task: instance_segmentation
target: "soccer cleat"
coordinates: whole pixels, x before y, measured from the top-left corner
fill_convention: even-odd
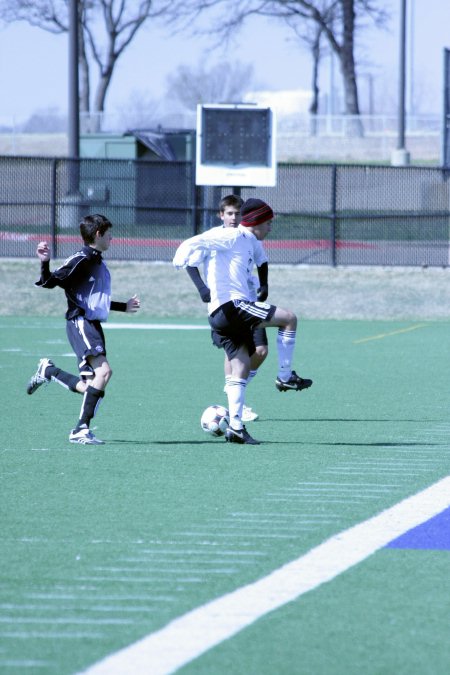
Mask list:
[[[77,431],[71,430],[69,437],[69,441],[72,443],[82,444],[99,445],[104,444],[104,441],[99,439],[94,435],[90,429],[86,428],[83,428]]]
[[[230,427],[227,428],[225,432],[225,441],[233,443],[246,444],[259,445],[261,441],[258,441],[250,436],[246,430],[245,426],[240,430],[236,430]]]
[[[39,361],[37,371],[31,378],[27,386],[27,394],[32,395],[42,384],[46,383],[46,384],[50,382],[50,378],[47,378],[45,374],[46,368],[54,365],[52,361],[46,358],[43,358]]]
[[[249,422],[257,420],[260,417],[257,413],[252,410],[252,408],[244,405],[243,407],[242,418],[242,422]]]
[[[295,390],[300,391],[304,389],[309,388],[313,383],[311,379],[305,379],[298,376],[295,371],[292,371],[290,378],[286,381],[282,381],[278,376],[276,379],[275,384],[277,389],[281,392],[291,390]]]

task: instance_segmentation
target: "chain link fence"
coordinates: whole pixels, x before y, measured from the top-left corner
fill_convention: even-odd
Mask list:
[[[120,260],[170,261],[181,240],[220,223],[217,213],[220,198],[232,192],[231,188],[201,187],[195,186],[195,165],[189,162],[42,158],[2,157],[0,164],[0,257],[33,257],[38,241],[48,240],[52,247],[53,257],[65,258],[80,246],[79,222],[86,213],[102,213],[112,221],[114,241],[107,257]],[[276,187],[238,189],[244,199],[256,196],[270,203],[276,215],[270,237],[264,242],[272,263],[327,265],[449,266],[450,171],[437,168],[372,166],[279,164]]]

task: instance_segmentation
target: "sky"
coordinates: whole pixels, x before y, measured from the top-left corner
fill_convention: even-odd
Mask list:
[[[118,62],[106,103],[108,113],[123,109],[137,97],[158,100],[166,94],[167,77],[183,64],[195,68],[200,62],[215,63],[221,59],[253,65],[255,89],[282,90],[310,89],[311,61],[307,50],[295,41],[293,32],[283,24],[261,17],[254,17],[237,33],[234,41],[225,52],[211,52],[210,38],[172,34],[163,27],[143,28]],[[55,35],[24,23],[0,26],[0,122],[10,117],[25,118],[35,112],[54,108],[63,113],[67,112],[68,90],[68,35]],[[413,99],[415,113],[440,115],[442,111],[443,67],[443,49],[450,46],[450,0],[406,0],[408,22],[407,55],[407,107]],[[391,14],[388,30],[370,30],[364,32],[359,53],[363,60],[359,85],[361,110],[368,112],[370,89],[375,100],[375,113],[394,112],[398,96],[399,20],[401,0],[384,0]],[[321,84],[324,91],[330,87],[331,73],[337,73],[337,66],[331,67],[331,59],[325,57],[322,68]]]

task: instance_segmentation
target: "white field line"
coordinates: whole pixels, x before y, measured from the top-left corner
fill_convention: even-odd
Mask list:
[[[149,675],[168,675],[195,659],[205,652],[241,631],[268,613],[277,609],[334,578],[365,559],[410,529],[428,520],[450,506],[450,475],[430,487],[361,523],[333,536],[304,555],[274,571],[266,577],[209,602],[173,620],[166,626],[95,664],[84,671],[85,675]]]
[[[340,482],[311,482],[299,481],[297,485],[307,486],[313,489],[318,488],[322,489],[325,486],[329,486],[333,487],[344,488],[352,490],[356,487],[373,487],[386,489],[390,490],[393,488],[401,487],[399,483],[387,483],[381,484],[372,482],[366,483],[353,483],[344,484]]]
[[[278,523],[276,523],[272,520],[263,520],[259,521],[255,519],[251,519],[251,520],[243,518],[239,519],[234,518],[229,520],[223,519],[213,526],[219,526],[221,530],[233,530],[242,528],[242,523],[248,524],[252,528],[262,527],[267,530],[266,524],[269,523],[276,525],[277,529],[286,529],[290,531],[295,531],[298,527],[309,523],[305,523],[300,519],[295,521],[285,522],[280,518]],[[194,528],[194,530],[198,529],[202,530],[205,526],[200,524]]]
[[[44,661],[32,660],[5,659],[0,659],[0,668],[4,668],[8,667],[13,668],[40,668],[49,667],[53,665],[52,663]]]
[[[109,329],[121,329],[144,330],[202,330],[206,329],[211,330],[209,324],[203,325],[181,324],[166,324],[162,323],[158,324],[154,323],[150,324],[126,323],[111,323],[105,322],[102,327]]]
[[[154,576],[137,578],[134,574],[132,577],[115,577],[113,582],[120,582],[132,584],[149,584],[155,581]],[[159,579],[162,581],[168,580],[180,583],[193,584],[204,583],[204,578],[196,577],[179,577],[174,579],[173,576],[167,575],[163,579],[163,575],[159,575]],[[90,575],[92,576],[80,577],[80,580],[91,583],[98,583],[102,582],[111,583],[111,576],[102,576]]]
[[[132,572],[134,573],[143,574],[150,572],[155,572],[162,573],[168,576],[176,574],[176,575],[180,575],[180,568],[167,566],[161,567],[145,565],[143,568],[142,566],[136,567],[93,567],[93,571],[108,572],[112,574]],[[203,574],[206,572],[209,574],[213,574],[228,575],[235,574],[238,570],[234,568],[218,568],[197,569],[187,566],[189,574]]]
[[[214,533],[214,537],[218,538],[233,539],[265,539],[269,540],[271,539],[275,540],[280,539],[292,539],[292,532],[288,534],[269,534],[263,533],[259,534],[253,531],[246,532],[241,529],[243,528],[239,528],[234,531],[226,532]],[[187,531],[183,531],[179,532],[179,536],[182,537],[212,536],[213,532],[206,530],[204,531],[197,531],[193,532]],[[307,527],[303,528],[298,528],[296,532],[303,531],[310,531],[311,527]]]
[[[48,640],[60,640],[64,639],[71,640],[77,639],[82,640],[104,640],[106,636],[105,633],[89,631],[83,632],[53,632],[31,631],[28,630],[24,631],[15,631],[11,630],[6,632],[0,631],[0,638],[22,639],[27,641],[31,639]]]
[[[342,470],[337,468],[335,469],[324,470],[324,474],[332,474],[348,476],[359,475],[366,475],[369,473],[369,469],[365,470],[361,469],[348,469],[343,466]],[[419,476],[419,473],[422,472],[427,471],[427,469],[421,469],[418,473],[418,471],[411,472],[388,470],[390,469],[377,469],[377,470],[386,472],[393,476],[411,477],[415,477]]]
[[[286,503],[292,503],[292,497],[293,496],[289,495],[285,497],[269,496],[263,501],[271,504]],[[361,502],[360,498],[335,499],[327,499],[327,505],[334,504],[360,504]],[[296,497],[296,504],[323,503],[323,498],[307,497],[306,495],[305,497],[299,498]]]
[[[152,602],[161,601],[165,603],[174,601],[174,597],[163,595],[128,595],[106,595],[103,593],[95,593],[94,596],[92,590],[88,589],[86,594],[89,595],[89,599],[98,600],[117,600],[120,602],[126,602],[138,600],[141,602]],[[57,593],[25,593],[24,597],[28,599],[35,600],[79,600],[79,594],[71,595]]]
[[[176,549],[144,550],[139,553],[141,553],[156,557],[161,553],[173,556],[181,556],[184,560],[188,555],[201,556],[201,557],[214,555],[238,557],[248,558],[249,557],[267,557],[267,553],[256,550],[244,551],[236,551],[232,549],[230,550],[224,548],[216,550],[216,544],[211,546],[211,550],[189,549],[178,548]],[[179,546],[179,541],[177,545]]]
[[[242,566],[254,565],[255,560],[235,560],[231,559],[226,561],[218,559],[206,560],[205,559],[199,560],[193,560],[188,563],[182,560],[172,559],[159,559],[146,557],[148,558],[130,558],[120,559],[119,562],[121,561],[138,564],[146,563],[146,567],[150,561],[150,563],[166,564],[171,566],[170,569],[174,569],[175,565],[182,569],[188,568],[191,573],[191,569],[187,566],[190,564],[203,565],[208,569],[208,565],[222,565],[226,562],[232,564]],[[234,568],[233,572],[237,572],[238,570]],[[164,567],[164,571],[168,568]]]
[[[43,605],[44,604],[35,604],[37,605],[27,604],[3,603],[0,606],[0,610],[19,611],[33,611],[44,612],[49,611],[54,612],[55,610],[67,612],[75,611],[94,612],[106,612],[110,613],[114,612],[121,613],[133,613],[137,612],[154,613],[156,609],[143,606],[123,606],[103,605],[79,606],[75,607],[68,605],[60,605],[59,603],[56,609],[54,604]]]
[[[130,625],[134,623],[132,619],[121,619],[109,618],[103,619],[75,618],[65,618],[55,617],[47,619],[40,617],[24,617],[0,616],[0,624],[38,624],[65,625]]]

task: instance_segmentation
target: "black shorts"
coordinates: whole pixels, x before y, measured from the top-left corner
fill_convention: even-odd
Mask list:
[[[255,352],[255,339],[254,332],[261,322],[270,320],[275,312],[276,306],[265,303],[242,300],[236,300],[225,303],[209,316],[213,344],[219,348],[223,348],[229,359],[234,358],[241,347],[245,345],[250,356]]]
[[[93,356],[106,355],[105,339],[103,330],[100,321],[93,320],[88,320],[81,316],[78,316],[66,322],[66,329],[68,340],[78,360],[78,364],[79,372],[81,377],[89,377],[93,375],[93,370],[87,360],[87,356]]]
[[[254,343],[256,347],[263,346],[267,346],[268,344],[267,332],[265,328],[256,327],[253,331],[253,337]]]

